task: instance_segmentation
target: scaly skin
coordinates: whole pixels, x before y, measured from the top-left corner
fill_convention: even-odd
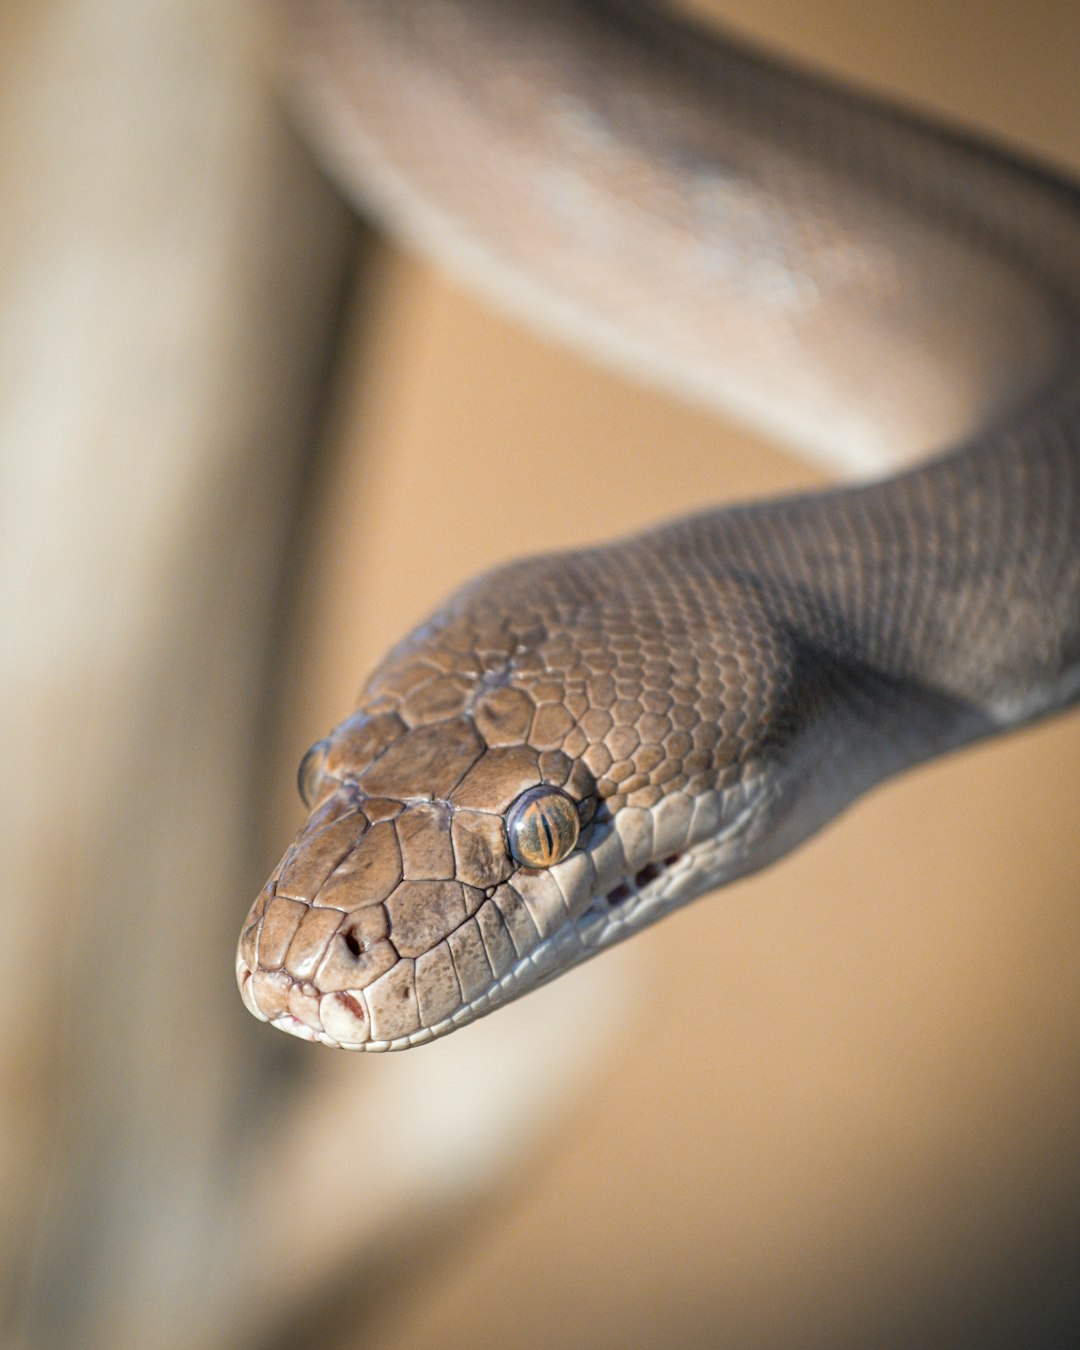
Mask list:
[[[249,1009],[290,1033],[346,1048],[385,1049],[420,1044],[490,1011],[715,886],[776,859],[872,785],[922,759],[1067,706],[1080,694],[1080,210],[1074,189],[999,155],[803,79],[633,6],[553,0],[518,7],[487,0],[308,0],[291,6],[308,104],[343,175],[356,177],[398,225],[453,258],[465,237],[496,279],[582,331],[636,363],[649,345],[678,347],[688,389],[708,379],[765,423],[797,428],[805,444],[854,446],[873,424],[887,440],[945,435],[954,447],[937,461],[882,483],[708,513],[609,547],[527,560],[471,583],[389,655],[308,768],[313,814],[259,897],[241,935],[237,978]],[[576,802],[582,829],[574,851],[547,870],[521,866],[509,849],[506,815],[522,792],[541,783],[563,789]],[[550,188],[568,156],[578,207]],[[522,217],[515,195],[547,182]],[[910,396],[922,377],[925,406]]]

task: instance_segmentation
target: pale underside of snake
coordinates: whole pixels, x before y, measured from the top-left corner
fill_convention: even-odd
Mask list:
[[[928,462],[882,481],[710,511],[611,545],[512,563],[467,585],[388,655],[366,684],[357,709],[305,759],[301,783],[312,814],[251,909],[240,940],[237,977],[248,1008],[285,1031],[330,1045],[379,1051],[421,1044],[487,1013],[713,888],[777,859],[877,782],[931,756],[1066,707],[1080,695],[1080,192],[1050,172],[764,59],[649,5],[603,0],[292,0],[285,10],[297,96],[338,180],[391,226],[520,310],[632,370],[718,404],[849,470],[936,449]]]

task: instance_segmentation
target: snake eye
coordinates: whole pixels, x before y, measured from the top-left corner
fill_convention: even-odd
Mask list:
[[[324,739],[314,743],[304,756],[299,767],[297,779],[299,793],[305,805],[310,808],[314,805],[322,779],[324,762],[330,741]]]
[[[522,865],[533,868],[549,868],[564,858],[573,850],[579,835],[580,827],[576,804],[566,793],[552,786],[542,785],[527,790],[516,799],[505,818],[511,854]]]

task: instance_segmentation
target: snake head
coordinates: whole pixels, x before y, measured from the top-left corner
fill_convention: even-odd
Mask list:
[[[591,594],[584,603],[564,557],[556,595],[544,596],[544,568],[513,566],[475,584],[395,651],[367,685],[359,710],[308,752],[300,781],[312,814],[260,894],[243,928],[237,966],[241,994],[252,1013],[297,1036],[335,1046],[379,1050],[412,1046],[453,1030],[551,978],[748,866],[755,824],[770,793],[763,747],[777,718],[765,716],[771,691],[742,658],[697,651],[704,638],[684,638],[679,649],[656,616]]]

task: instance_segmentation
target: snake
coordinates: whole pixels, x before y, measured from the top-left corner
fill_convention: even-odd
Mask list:
[[[299,782],[310,815],[251,909],[240,935],[236,971],[243,1002],[259,1018],[306,1041],[377,1052],[426,1044],[540,986],[703,894],[776,861],[876,784],[928,759],[1063,710],[1080,698],[1080,190],[1062,174],[1002,147],[777,59],[661,5],[614,0],[287,0],[280,8],[287,81],[332,175],[364,209],[519,313],[629,372],[746,419],[850,475],[828,489],[715,507],[610,543],[510,562],[464,585],[376,666],[350,715],[307,752]],[[597,536],[618,531],[596,501]]]

